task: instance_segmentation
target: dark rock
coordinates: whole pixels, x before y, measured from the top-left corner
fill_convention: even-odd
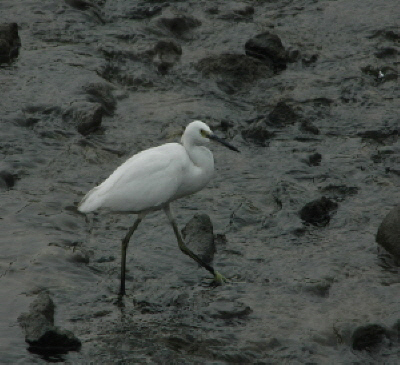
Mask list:
[[[245,45],[245,51],[247,55],[261,60],[273,63],[275,71],[278,71],[286,69],[287,57],[287,53],[281,42],[280,38],[275,34],[271,33],[267,31],[256,36],[247,41]]]
[[[210,264],[213,260],[215,249],[213,230],[213,227],[209,216],[205,214],[196,214],[186,225],[182,230],[183,237],[188,247],[195,253],[206,263]]]
[[[269,125],[280,128],[293,124],[299,119],[299,116],[294,112],[293,108],[284,102],[277,102],[277,104],[273,110],[269,115],[267,123]]]
[[[228,10],[223,12],[218,18],[220,19],[237,21],[250,20],[251,20],[255,11],[253,6],[248,5],[243,3],[238,3],[240,4],[234,4],[237,6],[230,7],[228,3]]]
[[[290,48],[286,49],[287,58],[287,62],[292,63],[297,61],[301,56],[301,54],[299,50],[295,48],[289,47]]]
[[[329,292],[332,285],[332,279],[324,279],[319,281],[311,283],[308,283],[303,286],[304,290],[313,295],[314,295],[325,298],[329,296]]]
[[[363,138],[366,139],[371,139],[379,143],[381,143],[386,139],[390,137],[399,135],[399,130],[393,129],[395,130],[371,130],[357,133],[358,136]]]
[[[77,351],[81,346],[80,340],[75,337],[72,332],[54,326],[54,303],[48,294],[41,293],[30,306],[29,313],[23,313],[18,318],[18,322],[25,332],[25,341],[30,345],[28,349],[31,352],[45,355],[66,353],[69,351]]]
[[[219,13],[219,9],[218,6],[213,5],[213,6],[210,7],[205,10],[206,13],[213,15],[215,15]]]
[[[173,41],[165,41],[161,40],[155,45],[154,49],[154,53],[160,56],[161,58],[164,57],[172,55],[177,56],[181,56],[182,54],[182,49],[180,45]]]
[[[399,53],[399,52],[396,48],[390,47],[386,47],[379,50],[379,51],[375,53],[375,56],[378,58],[383,58],[394,57],[398,55]]]
[[[359,327],[355,330],[352,336],[352,348],[359,351],[364,350],[371,351],[384,341],[385,337],[388,337],[387,330],[383,327],[379,325],[375,324],[371,324],[365,326]]]
[[[95,5],[91,3],[84,0],[65,0],[65,3],[78,10],[87,10],[93,7],[97,7]]]
[[[247,141],[249,141],[257,145],[262,146],[266,146],[268,145],[268,141],[275,136],[275,133],[268,131],[265,126],[264,123],[260,123],[251,126],[247,129],[243,129],[241,133],[243,138]]]
[[[112,93],[113,86],[111,84],[103,83],[90,83],[83,88],[86,95],[86,99],[91,102],[101,104],[105,114],[112,115],[116,107],[117,102],[115,98]]]
[[[101,9],[95,4],[91,2],[83,0],[65,0],[66,3],[73,8],[82,11],[86,11],[90,10],[92,14],[96,21],[100,22],[101,24],[105,24],[105,22],[101,14]]]
[[[359,188],[355,186],[337,185],[331,184],[329,185],[324,187],[319,190],[326,196],[336,201],[341,201],[345,199],[346,197],[355,195],[359,192]]]
[[[180,58],[182,54],[182,49],[180,45],[172,41],[167,41],[163,40],[158,42],[155,46],[153,50],[153,62],[157,65],[158,69],[161,74],[166,74],[169,68],[175,64]]]
[[[368,38],[372,39],[378,37],[395,42],[400,40],[400,33],[392,30],[379,30],[375,32]]]
[[[218,301],[211,304],[208,308],[208,313],[210,317],[215,318],[227,320],[238,319],[244,318],[253,312],[251,308],[247,306],[242,303],[240,303],[233,301],[227,301]]]
[[[104,111],[101,105],[97,103],[83,102],[75,102],[63,115],[63,120],[66,122],[70,122],[74,123],[78,132],[83,135],[87,135],[92,132],[99,128],[101,124]]]
[[[188,32],[193,29],[201,25],[200,21],[192,17],[184,16],[177,16],[179,17],[167,18],[163,18],[159,19],[158,24],[167,30],[173,35],[180,38],[185,37]]]
[[[318,55],[316,54],[315,54],[308,56],[304,56],[301,61],[302,61],[303,65],[308,66],[312,65],[313,64],[318,60]]]
[[[400,343],[400,319],[395,322],[395,323],[392,327],[392,336],[394,340],[395,341],[399,343]]]
[[[7,23],[5,24],[0,24],[0,63],[8,63],[14,58],[18,56],[19,50],[21,43],[18,32],[18,27],[17,23]]]
[[[162,340],[167,346],[175,351],[185,351],[190,350],[190,349],[195,341],[194,337],[190,335],[183,336],[179,336],[175,334]]]
[[[70,262],[81,264],[89,264],[90,260],[90,258],[89,253],[81,250],[77,251],[75,251],[66,259]]]
[[[337,203],[325,197],[321,198],[308,203],[302,208],[300,212],[300,216],[302,220],[315,226],[326,226],[329,222],[331,217],[331,213],[337,209],[338,205]]]
[[[220,76],[222,80],[218,84],[223,91],[229,91],[226,93],[233,93],[237,90],[241,90],[243,85],[246,84],[251,83],[258,79],[272,76],[273,74],[272,68],[268,67],[266,64],[245,55],[235,54],[223,54],[204,58],[197,63],[197,69],[201,71],[205,77],[214,77],[215,75]]]
[[[225,234],[217,234],[215,235],[214,236],[214,242],[216,247],[227,244],[227,238]]]
[[[212,130],[217,131],[215,130],[221,131],[225,133],[229,131],[234,127],[234,123],[230,122],[232,121],[222,119],[222,120],[215,121],[215,123],[210,122],[209,124],[212,129]]]
[[[319,153],[315,153],[311,155],[310,155],[307,160],[307,164],[310,166],[319,166],[322,159],[322,155]]]
[[[13,187],[15,183],[14,175],[9,172],[5,170],[1,170],[3,171],[0,171],[0,188],[4,189],[8,189]]]
[[[131,19],[147,19],[152,17],[162,12],[163,7],[162,6],[154,5],[141,4],[139,5],[138,5],[134,8],[129,11],[128,11],[126,16]]]
[[[377,232],[376,239],[377,243],[383,247],[386,251],[393,255],[396,259],[400,259],[400,205],[398,205],[388,213],[380,225]]]
[[[94,261],[94,262],[99,263],[106,263],[115,261],[115,257],[110,255],[111,256],[103,256],[95,260]]]
[[[248,17],[253,15],[255,11],[253,6],[247,5],[243,6],[245,7],[239,7],[235,9],[233,9],[233,12],[241,16]]]
[[[39,294],[35,301],[31,303],[30,308],[30,312],[43,315],[50,324],[53,325],[54,323],[54,315],[55,307],[53,302],[49,295],[44,293],[40,293],[42,294]]]
[[[320,132],[318,128],[309,121],[302,121],[300,126],[300,130],[304,131],[302,132],[310,133],[316,135],[318,135]]]

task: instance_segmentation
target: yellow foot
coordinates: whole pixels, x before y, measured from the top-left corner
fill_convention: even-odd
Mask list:
[[[221,274],[217,271],[215,271],[213,282],[214,283],[217,285],[222,285],[224,283],[228,282],[228,279],[227,279]]]

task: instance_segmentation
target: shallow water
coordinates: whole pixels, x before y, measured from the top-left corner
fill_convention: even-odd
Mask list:
[[[17,22],[22,45],[18,59],[8,65],[1,65],[1,169],[16,175],[15,187],[1,190],[1,220],[0,351],[3,363],[41,363],[46,360],[28,352],[17,318],[26,309],[40,290],[48,291],[56,304],[56,325],[72,330],[82,341],[81,352],[71,352],[59,359],[69,363],[274,363],[396,363],[400,352],[399,343],[392,338],[370,351],[353,351],[351,335],[357,327],[377,323],[391,330],[400,318],[398,269],[384,267],[378,258],[375,240],[376,229],[389,210],[399,202],[399,81],[384,75],[398,75],[398,59],[392,56],[376,57],[383,48],[399,48],[398,1],[221,1],[175,1],[167,2],[97,1],[105,24],[100,21],[95,10],[79,10],[63,2],[2,0],[0,8],[4,21]],[[208,287],[208,274],[179,252],[174,235],[162,213],[151,214],[141,225],[129,246],[127,292],[124,308],[115,304],[118,285],[120,241],[134,217],[115,215],[91,215],[87,220],[73,208],[86,192],[109,175],[113,169],[135,152],[164,142],[177,140],[184,126],[193,119],[202,119],[241,150],[241,155],[213,145],[216,162],[216,176],[205,190],[174,203],[174,210],[181,228],[197,213],[209,213],[216,234],[225,235],[226,241],[218,239],[214,265],[232,282],[216,289]],[[286,49],[300,54],[280,74],[238,78],[222,72],[206,76],[198,67],[200,60],[229,53],[243,55],[245,42],[266,29],[278,35]],[[286,101],[300,117],[297,123],[274,129],[275,135],[263,147],[243,138],[241,133],[253,125],[250,121],[268,115],[279,101]],[[101,103],[105,110],[101,128],[85,136],[78,134],[74,119],[64,117],[69,109],[81,101]],[[326,227],[305,226],[298,213],[303,206],[324,195],[339,204]],[[176,28],[166,29],[160,19],[186,15],[199,21],[177,33]],[[183,50],[165,55],[153,53],[157,41],[170,39]],[[304,119],[319,129],[319,134],[307,133],[299,127]],[[311,166],[306,159],[315,152],[322,154],[321,165]]]

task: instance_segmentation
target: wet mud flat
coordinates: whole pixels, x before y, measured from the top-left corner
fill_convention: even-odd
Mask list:
[[[42,363],[46,362],[143,364],[308,363],[397,364],[400,353],[399,334],[400,322],[399,265],[376,244],[376,234],[383,219],[400,201],[399,121],[400,91],[398,82],[400,38],[397,1],[174,1],[1,1],[2,21],[8,26],[0,29],[0,155],[1,232],[0,289],[0,350],[2,363]],[[242,151],[240,155],[212,145],[217,171],[208,189],[172,204],[181,229],[197,215],[207,213],[212,224],[213,263],[231,282],[221,287],[209,287],[210,276],[179,251],[171,228],[162,213],[150,214],[135,233],[128,251],[127,296],[122,304],[117,305],[120,241],[133,221],[133,216],[77,213],[76,206],[85,193],[134,153],[157,144],[178,140],[184,126],[193,119],[201,119]],[[51,331],[76,335],[65,351],[29,351],[23,328],[38,306]]]

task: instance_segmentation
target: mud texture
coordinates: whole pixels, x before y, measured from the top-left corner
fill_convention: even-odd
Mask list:
[[[0,28],[0,218],[1,225],[0,296],[0,351],[2,364],[27,364],[62,361],[72,364],[228,364],[232,363],[277,364],[397,364],[400,356],[400,286],[398,262],[375,242],[378,228],[389,212],[400,203],[399,112],[400,108],[399,67],[399,0],[173,1],[90,0],[1,0],[2,24]],[[128,249],[127,296],[121,304],[117,300],[121,240],[135,217],[125,215],[79,214],[75,208],[83,195],[134,153],[158,144],[178,140],[183,128],[193,119],[201,119],[242,151],[238,154],[213,144],[216,167],[215,177],[205,190],[172,204],[181,229],[196,216],[207,213],[212,224],[205,232],[206,251],[214,267],[231,281],[220,287],[210,286],[210,274],[180,252],[164,213],[150,214],[136,231]],[[61,329],[72,332],[82,343],[66,353],[36,354],[29,351],[17,319],[42,293],[49,294],[55,306],[54,320]],[[192,229],[189,238],[202,233]]]

